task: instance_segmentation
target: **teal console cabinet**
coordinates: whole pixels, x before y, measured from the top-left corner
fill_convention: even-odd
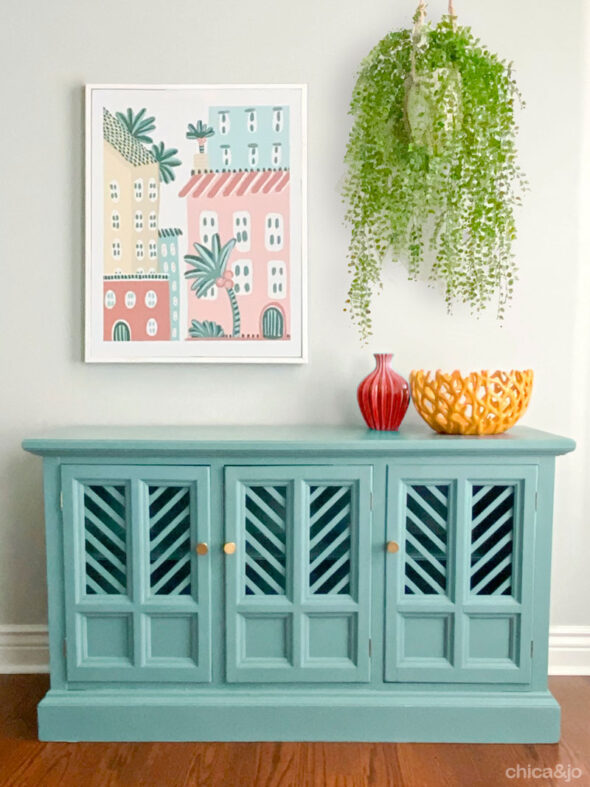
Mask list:
[[[51,688],[39,706],[39,734],[43,740],[274,740],[552,742],[559,740],[560,709],[547,687],[549,585],[555,456],[574,450],[574,441],[519,426],[502,436],[482,438],[445,437],[418,429],[395,434],[337,427],[239,427],[97,428],[68,428],[24,441],[24,449],[43,456],[46,522]]]

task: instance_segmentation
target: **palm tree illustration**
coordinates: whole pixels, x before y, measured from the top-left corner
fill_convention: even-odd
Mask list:
[[[166,149],[164,142],[159,142],[161,143],[152,145],[151,152],[156,162],[158,163],[160,180],[167,184],[175,179],[175,174],[172,168],[180,166],[181,161],[175,157],[178,152],[176,148]]]
[[[193,319],[191,322],[191,326],[189,329],[189,335],[194,338],[218,338],[224,336],[224,331],[222,326],[217,323],[207,320],[201,322]]]
[[[155,117],[145,117],[146,109],[145,107],[136,113],[128,107],[126,113],[116,112],[116,117],[127,130],[137,141],[149,144],[153,142],[153,140],[149,133],[155,130]]]
[[[194,268],[185,272],[185,278],[195,280],[191,286],[197,297],[203,297],[211,287],[215,286],[226,291],[231,305],[233,321],[232,337],[240,336],[241,322],[239,307],[233,285],[233,273],[226,270],[227,264],[236,242],[234,237],[222,246],[218,232],[213,235],[211,249],[199,243],[193,243],[198,255],[185,255],[184,260]]]
[[[200,120],[195,124],[189,123],[186,135],[187,139],[193,139],[197,141],[199,153],[204,153],[206,140],[214,135],[215,131],[212,127],[205,124]]]

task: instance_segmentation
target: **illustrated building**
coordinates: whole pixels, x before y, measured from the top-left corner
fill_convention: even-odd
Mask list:
[[[169,280],[170,300],[170,323],[171,329],[170,336],[171,340],[179,340],[185,337],[181,335],[180,318],[180,305],[181,289],[183,285],[183,266],[180,262],[179,244],[182,240],[182,230],[178,228],[165,228],[158,230],[158,246],[159,272],[167,276]]]
[[[239,336],[233,336],[235,317],[227,290],[217,282],[198,298],[191,286],[194,280],[186,280],[187,315],[186,330],[188,334],[193,321],[215,323],[223,329],[224,336],[244,340],[289,338],[291,322],[290,193],[289,107],[269,106],[214,106],[209,108],[208,121],[214,132],[207,140],[207,153],[201,151],[195,155],[191,177],[178,195],[186,199],[188,234],[185,253],[196,255],[195,242],[211,248],[213,235],[219,234],[222,246],[233,238],[236,242],[226,268],[233,276],[232,288],[238,303],[240,326]],[[191,268],[187,262],[183,272]]]
[[[290,168],[289,131],[289,107],[277,106],[214,106],[209,109],[209,124],[216,132],[208,141],[209,167],[214,170],[231,169],[264,169],[281,167]]]
[[[104,276],[104,302],[103,337],[105,341],[165,341],[170,339],[170,300],[168,275],[158,273],[108,274]]]
[[[158,261],[159,168],[150,150],[132,136],[121,122],[105,108],[103,112],[104,198],[104,274],[158,271]]]
[[[160,191],[159,182],[159,167],[150,150],[137,140],[117,118],[105,108],[103,112],[104,192],[104,266],[103,337],[105,341],[166,341],[171,339],[171,297],[168,273],[159,272],[158,247],[158,222]]]
[[[222,245],[232,238],[237,239],[227,267],[233,273],[234,287],[240,311],[242,339],[279,339],[288,337],[290,330],[290,208],[290,172],[284,169],[265,170],[250,169],[237,172],[221,172],[207,171],[194,174],[179,193],[187,200],[188,254],[195,254],[194,242],[210,247],[213,235],[219,233]],[[213,285],[203,297],[196,297],[187,280],[187,332],[192,320],[217,322],[228,336],[232,334],[232,313],[230,301],[223,289]]]

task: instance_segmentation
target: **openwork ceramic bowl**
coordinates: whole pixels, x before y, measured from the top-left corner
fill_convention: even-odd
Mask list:
[[[525,412],[530,400],[533,382],[533,371],[490,371],[473,372],[463,377],[458,370],[449,373],[414,370],[410,376],[412,399],[419,415],[436,431],[443,434],[482,435],[500,434],[511,428]]]

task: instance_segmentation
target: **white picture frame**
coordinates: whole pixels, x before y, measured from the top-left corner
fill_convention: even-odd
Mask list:
[[[93,363],[264,363],[297,364],[307,363],[307,196],[306,85],[127,85],[91,84],[86,86],[85,362]]]

